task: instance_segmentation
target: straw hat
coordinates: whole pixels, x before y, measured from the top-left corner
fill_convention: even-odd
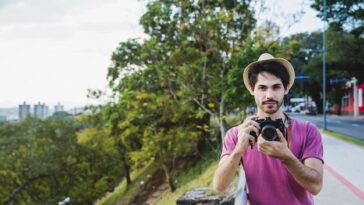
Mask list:
[[[295,77],[295,73],[293,68],[290,62],[285,59],[281,58],[274,58],[271,54],[267,53],[262,53],[264,54],[261,54],[258,60],[249,64],[244,70],[243,74],[243,78],[244,82],[246,88],[250,90],[249,78],[249,74],[250,70],[255,68],[257,64],[261,63],[272,62],[276,62],[280,64],[286,69],[288,74],[289,74],[289,79],[287,87],[287,89],[290,89],[292,86],[294,82]]]

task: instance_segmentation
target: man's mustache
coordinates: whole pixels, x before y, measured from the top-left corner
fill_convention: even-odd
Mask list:
[[[278,104],[278,101],[272,100],[266,100],[268,101],[264,101],[263,104],[271,103],[275,103]]]

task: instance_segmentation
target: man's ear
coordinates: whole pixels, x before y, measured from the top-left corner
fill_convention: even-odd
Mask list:
[[[287,95],[289,91],[290,90],[286,88],[284,94],[285,95]]]
[[[250,86],[248,89],[251,95],[254,95],[254,91],[252,87]]]

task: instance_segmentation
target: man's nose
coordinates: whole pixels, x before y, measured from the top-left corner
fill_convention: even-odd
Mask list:
[[[270,89],[268,89],[266,95],[266,96],[268,99],[272,99],[274,96],[274,92]]]

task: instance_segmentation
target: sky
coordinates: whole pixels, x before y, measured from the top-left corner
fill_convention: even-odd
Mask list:
[[[106,76],[112,52],[116,49],[119,43],[131,38],[144,38],[143,30],[139,24],[139,18],[145,11],[146,0],[0,0],[0,107],[15,107],[25,101],[29,104],[45,103],[51,107],[59,102],[67,108],[95,103],[95,101],[87,98],[87,89],[96,89],[107,90]],[[262,4],[267,8],[257,13],[258,23],[266,19],[274,20],[281,28],[281,35],[286,36],[294,33],[317,30],[322,27],[321,21],[315,16],[316,12],[309,7],[310,1],[294,0],[257,0],[256,9]],[[290,26],[295,13],[301,14],[295,17],[301,21]]]

